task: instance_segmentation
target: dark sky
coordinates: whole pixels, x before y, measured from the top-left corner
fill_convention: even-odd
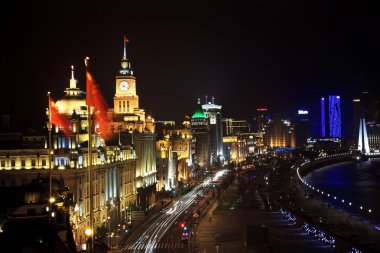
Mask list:
[[[94,1],[63,0],[59,1],[17,1],[9,1],[1,7],[1,80],[2,86],[1,113],[22,114],[36,119],[42,116],[47,105],[46,92],[50,90],[54,99],[62,97],[64,89],[69,85],[70,65],[74,63],[80,88],[85,88],[83,58],[88,55],[91,59],[92,72],[110,105],[115,91],[114,78],[120,66],[123,35],[129,37],[128,55],[137,78],[137,86],[141,107],[155,116],[157,120],[178,120],[193,112],[197,96],[216,96],[216,102],[223,105],[223,115],[236,118],[251,118],[257,106],[268,106],[272,111],[285,112],[300,108],[312,108],[318,105],[318,98],[323,95],[340,94],[347,105],[358,92],[364,89],[373,89],[380,85],[380,59],[379,23],[376,17],[374,1],[307,1],[270,1],[266,0],[202,1]]]

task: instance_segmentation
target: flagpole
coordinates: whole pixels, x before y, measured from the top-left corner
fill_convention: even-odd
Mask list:
[[[51,202],[52,194],[52,165],[51,167],[52,160],[52,156],[51,151],[52,147],[51,142],[51,133],[52,129],[51,116],[51,109],[50,96],[50,92],[47,93],[48,99],[48,103],[49,105],[48,110],[49,116],[48,135],[48,146],[49,170],[49,202]]]
[[[87,109],[88,129],[88,165],[87,163],[88,170],[89,190],[89,198],[90,218],[90,228],[91,232],[90,234],[91,244],[89,248],[89,252],[92,253],[93,251],[94,241],[93,243],[94,235],[94,226],[93,222],[94,218],[93,211],[93,205],[92,184],[91,172],[92,162],[92,140],[91,113],[91,106],[87,104]],[[89,58],[87,57],[85,59],[85,63],[86,69],[87,71],[88,62]],[[87,89],[86,92],[90,92]]]

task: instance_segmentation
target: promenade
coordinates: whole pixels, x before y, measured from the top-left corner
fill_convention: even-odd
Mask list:
[[[257,187],[253,187],[241,197],[238,191],[238,184],[236,180],[235,182],[213,206],[199,224],[196,237],[198,252],[203,253],[258,252],[256,253],[283,252],[334,252],[334,250],[318,241],[302,230],[293,222],[287,219],[277,211],[264,211],[264,204],[262,199],[256,190]],[[261,235],[261,242],[254,238]]]

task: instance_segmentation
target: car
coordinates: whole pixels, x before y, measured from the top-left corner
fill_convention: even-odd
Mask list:
[[[184,241],[188,241],[189,237],[189,232],[183,232],[181,236],[181,240]]]

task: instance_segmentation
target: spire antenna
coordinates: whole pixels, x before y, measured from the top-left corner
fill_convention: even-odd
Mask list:
[[[74,76],[74,65],[71,65],[71,79],[75,79]]]
[[[71,74],[70,85],[70,89],[76,89],[77,80],[75,80],[74,75],[74,67],[75,66],[71,65]]]
[[[124,36],[123,45],[124,48],[123,53],[123,60],[127,59],[126,52],[126,43],[130,41]]]

